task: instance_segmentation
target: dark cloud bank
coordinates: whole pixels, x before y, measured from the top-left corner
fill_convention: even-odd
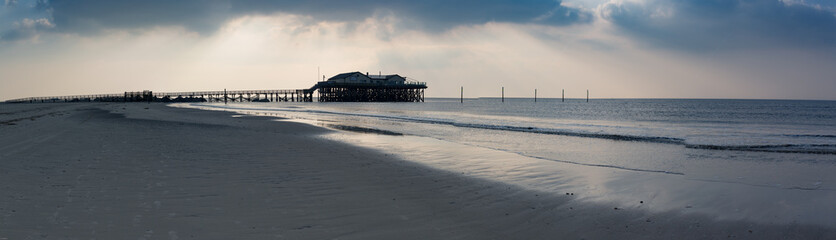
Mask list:
[[[565,25],[580,22],[592,21],[591,13],[561,5],[559,0],[468,0],[456,1],[434,0],[417,1],[413,0],[364,0],[354,1],[332,0],[297,1],[245,0],[240,1],[218,0],[156,0],[134,1],[94,0],[52,0],[50,4],[54,23],[59,30],[68,31],[87,32],[105,28],[141,28],[155,26],[182,26],[201,33],[212,32],[229,19],[245,15],[256,14],[288,13],[312,16],[315,20],[356,21],[368,18],[377,10],[391,11],[393,14],[417,21],[421,28],[428,30],[442,30],[465,24],[482,24],[490,21],[524,23],[539,23],[553,25]]]
[[[388,0],[362,0],[354,1],[332,0],[292,1],[258,0],[146,0],[142,1],[106,0],[34,0],[38,2],[32,10],[17,6],[18,11],[36,11],[48,17],[49,25],[30,25],[1,33],[5,40],[24,38],[40,31],[52,31],[85,34],[94,34],[103,29],[140,29],[158,26],[180,26],[204,34],[211,34],[228,20],[245,15],[285,13],[311,16],[314,21],[362,21],[381,11],[392,14],[409,22],[402,27],[434,32],[446,30],[456,26],[494,22],[527,23],[554,26],[589,23],[595,19],[595,14],[590,11],[561,5],[561,0]],[[734,48],[794,47],[805,48],[836,48],[836,14],[832,8],[823,8],[802,4],[786,4],[777,0],[650,0],[643,4],[627,2],[602,4],[598,12],[603,19],[613,23],[619,31],[654,46],[697,51]],[[6,8],[22,3],[6,0]]]
[[[836,13],[828,9],[801,4],[786,4],[777,0],[652,0],[645,4],[629,3],[610,3],[601,7],[600,13],[602,17],[618,26],[620,30],[634,37],[645,40],[650,44],[679,49],[702,51],[709,50],[720,50],[730,48],[759,48],[780,46],[794,48],[836,48]]]

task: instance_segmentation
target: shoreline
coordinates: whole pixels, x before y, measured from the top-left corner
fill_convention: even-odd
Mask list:
[[[0,176],[6,195],[0,202],[0,238],[16,239],[29,237],[74,238],[263,239],[320,239],[325,238],[370,239],[410,238],[415,239],[495,239],[609,238],[696,239],[736,237],[754,239],[808,239],[836,237],[835,229],[801,224],[776,225],[739,221],[716,220],[704,215],[676,212],[652,213],[637,206],[615,206],[585,202],[563,192],[536,191],[496,181],[484,180],[407,161],[391,154],[319,137],[333,131],[315,126],[263,117],[229,117],[235,113],[169,107],[161,104],[130,103],[126,104],[37,104],[0,110],[4,113],[45,108],[21,113],[0,115],[0,122],[15,114],[15,125],[0,125]],[[27,114],[44,115],[33,120],[26,120]]]

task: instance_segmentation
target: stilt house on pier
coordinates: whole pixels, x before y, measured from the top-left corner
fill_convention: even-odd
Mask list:
[[[336,75],[325,81],[317,83],[312,89],[318,90],[320,102],[424,102],[424,91],[427,87],[425,82],[408,81],[406,78],[396,74],[390,75],[376,75],[364,74],[360,72],[350,72]]]

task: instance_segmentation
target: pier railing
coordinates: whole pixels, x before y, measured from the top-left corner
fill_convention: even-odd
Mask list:
[[[34,97],[7,100],[8,103],[36,103],[59,102],[281,102],[312,102],[315,90],[319,92],[319,101],[339,102],[346,101],[387,101],[410,102],[423,102],[424,91],[427,87],[425,82],[412,81],[388,83],[340,83],[323,81],[308,89],[263,90],[203,91],[179,92],[163,92],[141,91],[107,94],[76,95],[64,96]]]
[[[427,88],[426,82],[414,82],[392,83],[379,83],[371,82],[367,83],[361,82],[338,82],[320,81],[311,89],[314,90],[324,87],[342,86],[361,87],[372,87],[395,88]]]
[[[60,96],[34,97],[14,99],[5,101],[8,103],[35,103],[58,102],[168,102],[219,102],[223,101],[230,102],[258,101],[263,102],[271,102],[282,101],[293,102],[297,101],[302,102],[309,102],[313,100],[313,90],[307,89],[294,89],[290,90],[244,90],[222,91],[204,91],[182,92],[154,92],[150,91],[134,92],[127,92],[116,94],[101,94]]]

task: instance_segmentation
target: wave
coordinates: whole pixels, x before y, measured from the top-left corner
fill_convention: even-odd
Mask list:
[[[317,110],[305,110],[301,111],[295,110],[288,111],[341,115],[367,117],[423,123],[433,124],[448,125],[458,127],[519,132],[569,136],[594,138],[624,141],[633,141],[659,143],[672,144],[684,144],[686,140],[679,138],[652,136],[644,136],[620,134],[600,133],[594,133],[561,129],[513,126],[507,125],[478,124],[472,123],[463,123],[450,120],[427,118],[409,117],[373,114],[351,113],[334,112]]]
[[[766,145],[727,145],[693,144],[686,143],[685,139],[672,137],[603,133],[595,133],[576,130],[531,127],[504,125],[469,123],[464,123],[446,119],[398,116],[362,113],[352,113],[293,108],[286,108],[282,109],[276,108],[249,108],[225,106],[217,106],[201,104],[194,105],[216,108],[267,111],[295,112],[364,117],[421,123],[446,125],[458,127],[504,131],[579,137],[604,139],[618,141],[629,141],[681,145],[687,148],[696,149],[740,151],[761,152],[792,153],[817,154],[836,154],[836,144],[788,144]],[[383,134],[391,134],[395,132],[376,129],[372,131],[367,128],[355,127],[347,128],[343,126],[343,130],[373,132]],[[798,135],[784,135],[786,136],[812,138],[836,138],[836,135],[810,135],[800,134]]]
[[[676,144],[684,144],[685,140],[684,139],[668,137],[646,136],[628,135],[601,133],[591,133],[576,131],[556,129],[529,127],[525,127],[501,125],[478,124],[454,123],[452,125],[459,127],[477,128],[481,129],[498,130],[521,132],[568,136],[607,139],[610,140],[647,142],[657,143]]]
[[[539,159],[558,162],[564,163],[571,164],[586,166],[617,169],[629,171],[640,172],[658,173],[676,175],[685,175],[685,173],[662,170],[643,169],[612,165],[600,164],[584,163],[554,159],[536,156],[529,155],[518,153],[523,156]]]
[[[836,138],[836,135],[829,135],[811,134],[784,134],[786,135],[781,135],[784,136],[790,137],[805,138]]]
[[[402,136],[403,134],[402,133],[379,129],[362,127],[345,125],[335,124],[323,124],[324,126],[336,129],[353,132],[366,133],[370,133],[383,135],[398,136]]]
[[[761,152],[793,153],[820,154],[836,154],[836,144],[789,144],[767,145],[711,145],[685,144],[687,148],[699,149],[722,150],[744,151]]]

